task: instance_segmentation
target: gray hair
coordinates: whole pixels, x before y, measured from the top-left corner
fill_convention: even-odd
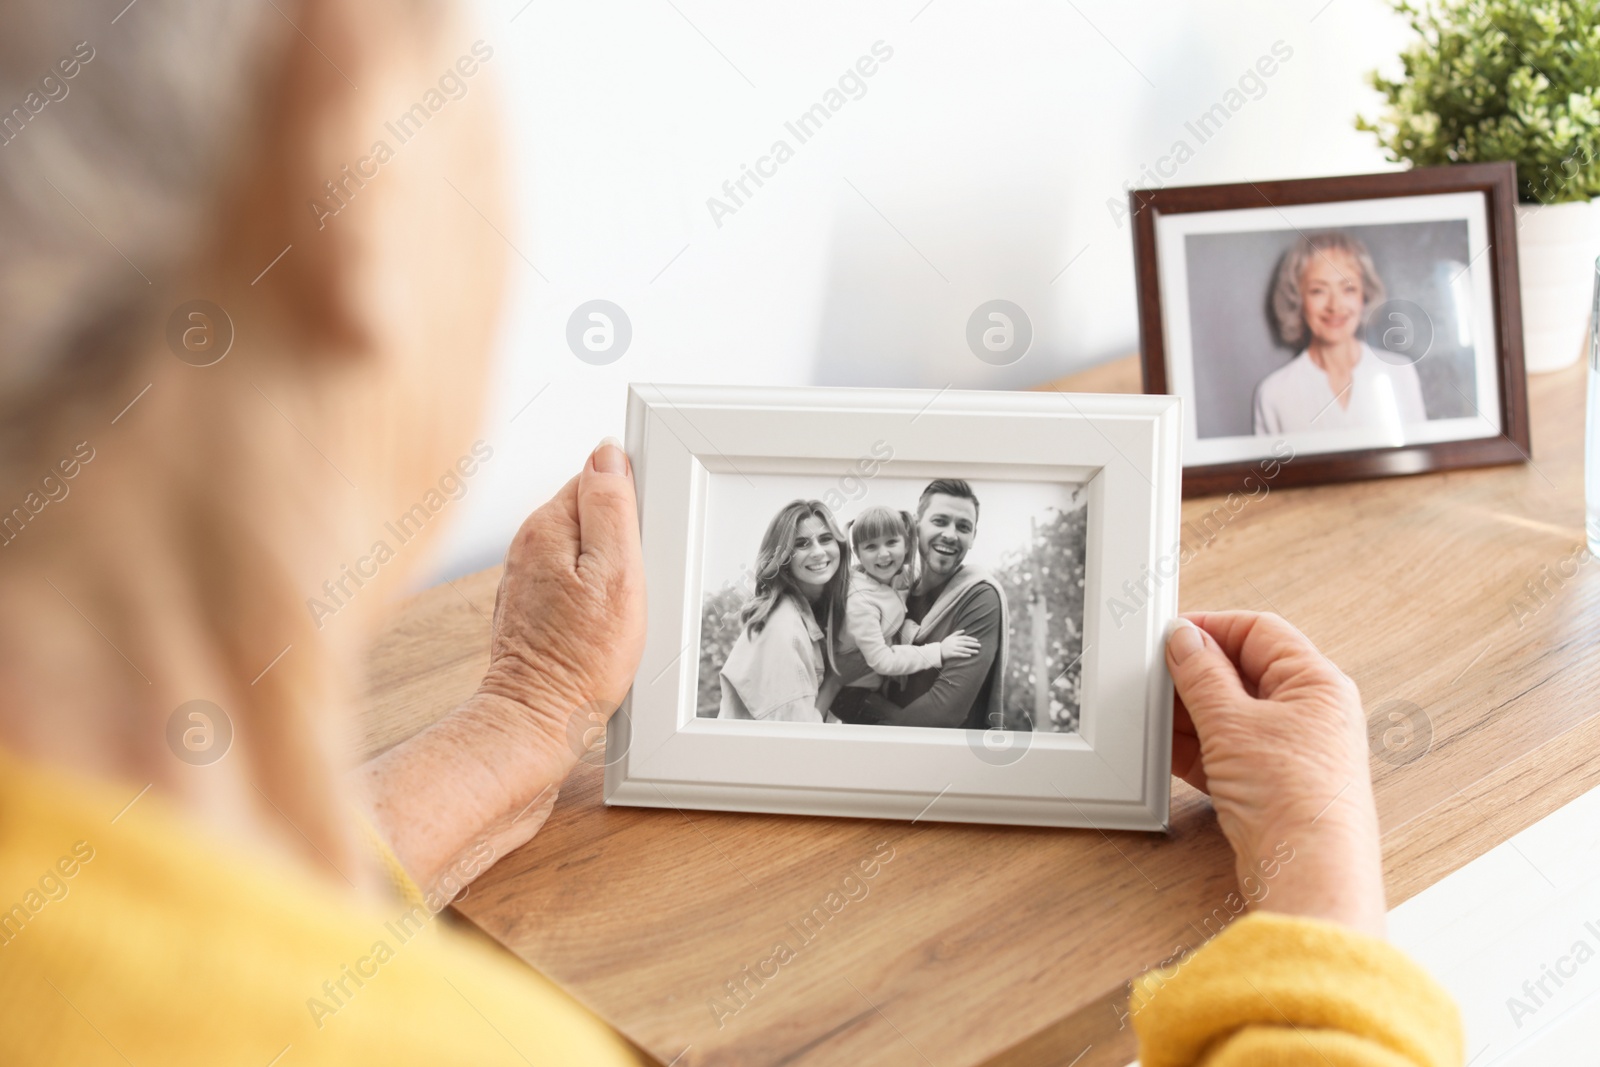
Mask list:
[[[291,28],[266,0],[137,0],[122,10],[59,0],[11,0],[0,37],[0,410],[24,407],[30,397],[106,379],[103,348],[113,339],[126,340],[174,270],[213,217],[220,178],[237,156],[252,122],[266,61]]]
[[[1363,319],[1375,307],[1384,301],[1386,292],[1367,247],[1359,239],[1338,231],[1329,231],[1301,237],[1280,261],[1273,286],[1271,305],[1279,334],[1286,344],[1297,345],[1304,340],[1306,333],[1301,278],[1306,268],[1314,258],[1331,251],[1341,252],[1356,263],[1360,272],[1363,295]]]

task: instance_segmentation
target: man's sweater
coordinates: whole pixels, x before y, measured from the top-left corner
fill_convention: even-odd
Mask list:
[[[976,656],[949,661],[937,669],[910,675],[890,687],[890,699],[901,707],[890,713],[889,721],[904,725],[981,729],[1000,724],[1007,624],[1004,600],[993,580],[972,568],[964,568],[937,590],[909,595],[906,614],[921,625],[914,644],[935,644],[958,630],[981,642]]]

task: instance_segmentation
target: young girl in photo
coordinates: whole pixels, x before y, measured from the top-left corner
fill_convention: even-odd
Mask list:
[[[858,561],[850,571],[845,626],[838,643],[837,669],[844,687],[835,710],[851,708],[865,692],[879,690],[885,677],[898,677],[940,667],[947,660],[974,656],[980,649],[980,642],[959,630],[936,644],[916,645],[917,623],[908,620],[904,601],[914,579],[918,555],[916,547],[916,522],[910,513],[879,506],[864,511],[850,526],[850,539]]]

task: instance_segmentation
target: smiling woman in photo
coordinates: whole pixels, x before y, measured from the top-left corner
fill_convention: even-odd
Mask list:
[[[1384,301],[1385,289],[1365,244],[1337,230],[1301,237],[1280,262],[1272,294],[1272,309],[1279,335],[1286,344],[1306,346],[1294,359],[1265,377],[1257,387],[1254,406],[1254,433],[1261,435],[1357,428],[1382,429],[1395,438],[1402,437],[1402,426],[1427,421],[1419,377],[1413,365],[1381,361],[1359,335],[1372,308]]]
[[[824,722],[837,680],[832,669],[834,637],[843,630],[849,570],[849,551],[830,510],[819,500],[796,500],[784,506],[768,525],[758,552],[756,590],[741,613],[741,630],[722,669],[719,719]]]

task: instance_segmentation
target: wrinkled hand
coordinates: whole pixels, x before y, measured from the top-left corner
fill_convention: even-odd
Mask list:
[[[553,811],[558,787],[598,736],[629,688],[644,646],[645,596],[633,477],[626,457],[616,443],[602,442],[580,473],[523,523],[508,552],[495,609],[489,669],[477,693],[436,723],[362,767],[357,774],[372,822],[422,889],[446,901],[496,860],[529,840]]]
[[[523,522],[508,551],[495,607],[489,669],[478,693],[502,703],[550,750],[560,776],[569,771],[628,692],[642,652],[645,633],[645,593],[634,483],[626,456],[616,444],[602,442],[581,473]]]
[[[1240,884],[1259,909],[1323,918],[1381,936],[1385,911],[1378,827],[1370,779],[1363,709],[1357,687],[1299,631],[1276,615],[1243,612],[1187,614],[1174,629],[1166,649],[1176,695],[1172,773],[1211,795],[1220,827],[1234,850]]]

